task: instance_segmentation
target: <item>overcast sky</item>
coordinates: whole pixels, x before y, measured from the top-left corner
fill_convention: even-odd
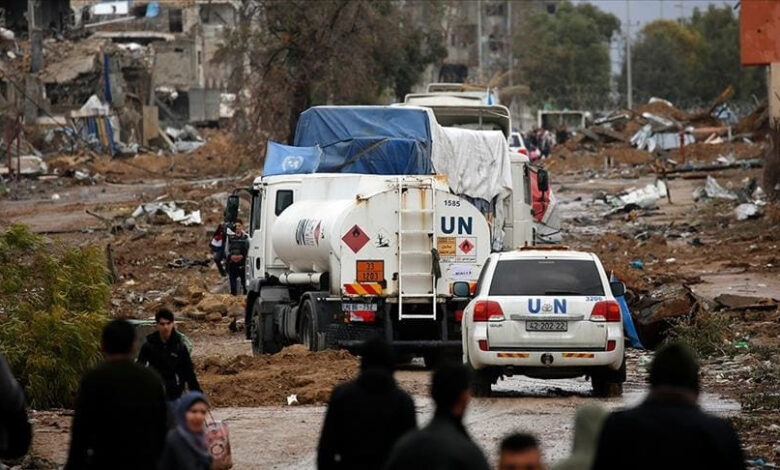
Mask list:
[[[724,5],[732,7],[736,4],[738,0],[631,0],[627,2],[623,0],[575,0],[575,3],[592,3],[601,9],[617,16],[622,22],[626,22],[626,4],[630,3],[632,29],[639,25],[661,18],[670,19],[675,19],[683,17],[690,17],[695,8],[706,9],[710,4],[720,7]]]
[[[738,0],[629,0],[630,6],[631,36],[636,39],[636,33],[644,24],[660,18],[669,19],[674,19],[690,17],[695,8],[706,9],[710,4],[718,7],[727,6],[731,8],[736,4]],[[626,0],[573,0],[573,3],[591,3],[603,10],[613,14],[619,18],[623,29],[621,31],[625,33],[627,6]],[[624,51],[623,41],[617,41],[612,44],[611,56],[613,74],[619,74],[621,69]]]

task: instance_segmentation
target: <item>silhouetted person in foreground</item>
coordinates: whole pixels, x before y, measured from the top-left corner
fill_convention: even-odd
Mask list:
[[[521,434],[519,433],[510,435],[504,438],[501,443],[500,450],[498,470],[544,470],[545,468],[539,443],[535,437],[529,434]]]
[[[647,399],[635,408],[613,413],[606,419],[599,442],[593,469],[627,468],[638,469],[690,469],[694,468],[743,469],[745,465],[739,439],[728,421],[710,415],[701,410],[697,404],[700,388],[698,363],[692,351],[682,344],[670,344],[658,350],[650,367],[649,377],[650,391]]]
[[[32,438],[32,429],[27,417],[27,413],[25,405],[25,397],[22,389],[13,376],[5,359],[0,353],[0,460],[20,458],[28,452]],[[0,468],[3,468],[2,462]]]
[[[552,470],[572,470],[589,469],[592,467],[601,431],[608,412],[600,406],[595,404],[588,404],[579,408],[576,413],[572,453],[568,458],[558,462],[552,466]]]
[[[488,470],[489,465],[482,451],[471,439],[462,422],[465,413],[471,398],[470,389],[470,375],[468,370],[463,364],[445,364],[434,372],[431,389],[431,394],[436,406],[435,414],[431,422],[422,429],[408,434],[401,439],[393,450],[385,469],[390,470]]]
[[[417,427],[414,403],[411,397],[399,388],[393,376],[394,358],[389,344],[379,337],[366,342],[362,349],[361,372],[355,380],[336,386],[331,395],[319,443],[317,465],[319,470],[338,469],[380,469],[385,462],[393,446],[404,433]]]
[[[66,470],[100,469],[153,469],[163,449],[167,430],[167,405],[165,392],[159,376],[151,370],[136,364],[131,360],[135,341],[135,330],[131,324],[123,320],[112,320],[103,330],[100,344],[106,361],[84,375],[81,382],[72,427],[72,437]]]

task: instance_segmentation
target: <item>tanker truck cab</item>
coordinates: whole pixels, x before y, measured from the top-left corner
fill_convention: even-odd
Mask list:
[[[460,318],[469,297],[453,295],[452,284],[460,281],[474,287],[492,243],[491,228],[483,214],[465,198],[452,193],[445,177],[437,175],[401,176],[323,173],[268,176],[255,179],[251,191],[250,251],[248,256],[246,330],[255,353],[275,353],[287,344],[302,343],[314,351],[335,346],[354,350],[363,340],[375,335],[385,336],[398,351],[434,360],[442,351],[459,358],[461,345]]]
[[[585,375],[591,376],[594,393],[599,396],[619,393],[625,377],[624,339],[620,308],[614,297],[623,293],[625,287],[619,282],[610,283],[599,259],[592,253],[556,249],[531,248],[491,255],[482,271],[474,298],[464,311],[463,340],[464,362],[475,371],[474,389],[477,395],[487,395],[500,376],[524,375],[537,378],[570,378]],[[469,289],[466,285],[456,284],[455,291]]]

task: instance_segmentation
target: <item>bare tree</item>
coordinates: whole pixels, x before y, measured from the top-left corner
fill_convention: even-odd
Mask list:
[[[244,110],[247,135],[258,144],[269,138],[292,141],[299,114],[312,105],[321,103],[368,104],[378,102],[388,89],[397,95],[408,92],[427,65],[444,56],[442,33],[437,29],[413,24],[408,13],[399,2],[387,0],[339,0],[321,1],[291,0],[283,2],[272,0],[245,0],[241,8],[239,25],[227,33],[220,59],[240,66],[234,68],[233,87],[239,94],[239,106]]]

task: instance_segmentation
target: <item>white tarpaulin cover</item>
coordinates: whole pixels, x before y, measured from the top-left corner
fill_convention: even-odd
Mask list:
[[[495,197],[495,222],[491,225],[493,244],[493,249],[502,249],[504,233],[503,229],[508,210],[508,198],[512,191],[512,179],[508,143],[502,131],[479,131],[439,126],[431,115],[432,153],[431,157],[435,173],[447,175],[449,184],[454,193],[491,202]]]

